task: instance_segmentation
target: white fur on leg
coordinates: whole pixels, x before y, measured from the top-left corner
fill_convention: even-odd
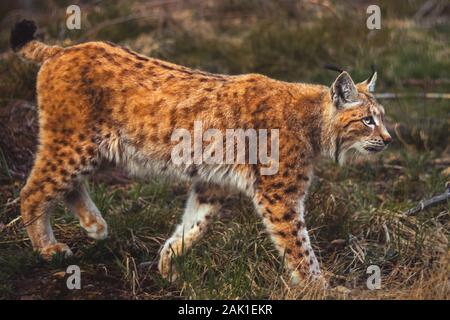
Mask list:
[[[205,203],[200,203],[196,194],[193,190],[189,196],[183,216],[181,224],[178,225],[174,233],[165,243],[161,251],[158,266],[159,271],[164,277],[168,277],[171,273],[172,277],[168,280],[174,280],[176,276],[173,269],[171,271],[172,263],[172,259],[174,255],[178,256],[183,254],[203,235],[206,230],[212,215],[217,208],[216,205]]]
[[[321,277],[321,272],[319,264],[311,245],[310,239],[306,228],[304,228],[299,231],[299,238],[302,239],[302,244],[305,250],[305,251],[309,252],[309,256],[305,258],[307,258],[310,260],[309,271],[311,278],[314,279]]]
[[[89,237],[98,240],[102,240],[106,238],[108,233],[108,229],[107,224],[103,218],[100,212],[90,197],[84,185],[82,185],[78,187],[78,189],[73,191],[72,195],[66,201],[69,208],[75,216],[79,218],[80,224],[83,229],[85,229]]]

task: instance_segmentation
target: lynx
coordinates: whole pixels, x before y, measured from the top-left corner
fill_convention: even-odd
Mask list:
[[[128,49],[111,43],[89,42],[68,47],[50,46],[34,39],[36,27],[32,21],[22,20],[11,31],[11,47],[21,58],[41,64],[37,79],[37,97],[40,124],[39,145],[33,168],[21,193],[21,215],[34,248],[47,258],[56,253],[71,254],[71,248],[55,239],[50,223],[51,206],[58,201],[64,201],[91,238],[100,239],[107,237],[107,224],[88,194],[85,182],[104,162],[119,166],[140,177],[155,174],[172,176],[191,182],[192,186],[181,222],[161,249],[158,267],[162,275],[170,278],[172,259],[191,247],[204,234],[220,207],[223,197],[236,190],[250,197],[274,244],[291,272],[291,280],[294,284],[308,279],[324,281],[305,223],[305,200],[313,175],[313,166],[321,154],[343,164],[347,152],[352,149],[364,154],[372,154],[383,150],[392,140],[384,125],[384,110],[372,95],[377,77],[375,71],[366,81],[356,84],[347,72],[342,71],[330,87],[311,84],[282,82],[259,74],[225,75],[202,72],[138,54]],[[224,131],[229,128],[279,129],[279,157],[276,174],[262,175],[260,163],[218,164],[172,163],[170,154],[174,144],[170,136],[176,128],[184,128],[192,132],[194,121],[202,121],[204,130],[212,128]]]

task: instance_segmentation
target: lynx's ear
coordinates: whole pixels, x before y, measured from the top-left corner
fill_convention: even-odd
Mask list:
[[[348,73],[344,71],[337,78],[333,84],[331,88],[331,95],[334,105],[338,108],[342,108],[350,106],[357,101],[358,95],[358,91],[352,79]]]
[[[363,88],[368,92],[373,93],[375,90],[376,83],[377,77],[377,72],[375,71],[373,71],[372,75],[366,80],[359,84],[358,83],[358,87],[362,87]]]
[[[365,81],[364,82],[367,86],[367,91],[371,92],[375,92],[375,86],[377,82],[377,73],[375,70],[370,77]]]

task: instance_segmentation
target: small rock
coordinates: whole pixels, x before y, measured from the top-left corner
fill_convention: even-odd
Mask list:
[[[330,242],[330,244],[334,247],[344,247],[346,244],[346,240],[342,239],[336,239]]]
[[[332,290],[336,292],[337,293],[347,295],[351,293],[351,289],[348,288],[344,286],[337,286],[332,289]]]
[[[66,274],[66,272],[64,271],[59,271],[61,272],[57,272],[53,273],[53,277],[54,276],[58,278],[64,278]]]

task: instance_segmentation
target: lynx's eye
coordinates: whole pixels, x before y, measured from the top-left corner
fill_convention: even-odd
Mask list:
[[[364,117],[362,120],[365,125],[371,127],[375,125],[375,122],[372,116],[366,116],[368,117]]]

